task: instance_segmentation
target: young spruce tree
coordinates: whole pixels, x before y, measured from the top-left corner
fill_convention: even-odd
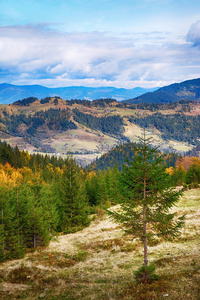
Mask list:
[[[177,202],[182,191],[177,191],[171,187],[171,182],[170,175],[166,173],[161,154],[159,156],[156,148],[150,146],[151,138],[146,138],[145,131],[143,137],[140,137],[140,142],[134,149],[135,154],[132,160],[125,165],[120,175],[119,180],[120,187],[123,198],[120,211],[112,212],[108,212],[115,221],[123,224],[127,231],[127,233],[131,233],[133,236],[138,237],[142,240],[144,248],[144,266],[148,267],[148,250],[147,246],[149,241],[156,237],[161,237],[168,239],[177,235],[180,229],[183,224],[184,216],[177,218],[176,213],[172,213],[170,210]]]

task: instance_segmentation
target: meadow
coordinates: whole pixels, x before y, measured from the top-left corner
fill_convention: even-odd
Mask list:
[[[125,235],[121,226],[110,220],[103,210],[97,208],[95,217],[90,226],[79,232],[53,237],[47,248],[39,248],[35,251],[30,250],[23,259],[1,262],[0,269],[0,299],[7,299],[104,299],[139,299],[149,300],[172,299],[193,300],[200,299],[200,188],[185,191],[176,208],[179,215],[186,214],[185,225],[179,237],[169,242],[158,240],[148,246],[149,256],[149,262],[156,266],[156,273],[160,279],[150,284],[136,284],[133,273],[143,264],[143,250],[142,243],[131,236]]]

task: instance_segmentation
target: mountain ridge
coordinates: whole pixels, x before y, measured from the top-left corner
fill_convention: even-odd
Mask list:
[[[179,83],[174,83],[170,85],[162,87],[152,92],[148,92],[141,95],[132,99],[122,101],[128,104],[150,103],[164,103],[175,102],[183,99],[186,100],[200,100],[200,78],[196,78],[198,79],[193,79],[184,81]]]
[[[58,96],[64,99],[73,99],[90,100],[104,98],[110,98],[115,99],[120,101],[123,100],[138,96],[145,93],[149,91],[155,90],[157,88],[150,89],[146,89],[138,87],[131,89],[120,88],[110,87],[94,87],[74,86],[53,88],[49,88],[41,85],[16,85],[5,83],[0,83],[0,104],[10,104],[18,100],[21,100],[25,98],[32,97],[42,98],[49,97]]]

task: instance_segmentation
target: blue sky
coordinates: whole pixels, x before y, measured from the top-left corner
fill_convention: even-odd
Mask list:
[[[0,21],[0,83],[6,82],[16,84],[41,84],[49,87],[68,86],[110,86],[132,88],[139,86],[148,88],[167,85],[172,83],[200,77],[200,5],[199,0],[142,0],[138,1],[132,0],[55,0],[1,0]]]

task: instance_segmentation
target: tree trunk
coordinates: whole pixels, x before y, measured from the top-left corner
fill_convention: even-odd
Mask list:
[[[147,239],[146,216],[146,172],[147,174],[146,165],[146,154],[144,151],[144,187],[143,198],[144,202],[143,211],[143,236],[144,252],[144,266],[146,266],[148,265],[148,261],[147,244]],[[144,132],[144,140],[145,138],[145,130]],[[144,143],[144,148],[146,145],[144,141]]]
[[[144,266],[147,266],[148,264],[148,258],[147,243],[147,239],[146,224],[146,208],[144,205],[143,210],[143,235],[144,239],[143,237],[144,251]]]

